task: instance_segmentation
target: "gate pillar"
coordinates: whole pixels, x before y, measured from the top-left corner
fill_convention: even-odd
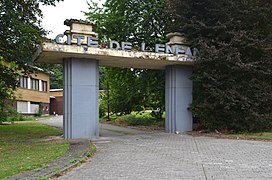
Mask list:
[[[99,108],[98,104],[99,90],[99,68],[97,60],[86,59],[70,58],[63,60],[64,82],[64,119],[63,123],[64,131],[64,137],[67,139],[75,139],[79,138],[90,139],[95,139],[99,137]]]
[[[182,132],[191,131],[193,126],[192,115],[191,110],[190,112],[189,107],[192,102],[192,82],[190,79],[192,75],[192,66],[180,65],[172,65],[166,67],[166,84],[165,91],[166,89],[165,98],[165,109],[166,113],[165,126],[166,132],[173,133],[178,132]]]

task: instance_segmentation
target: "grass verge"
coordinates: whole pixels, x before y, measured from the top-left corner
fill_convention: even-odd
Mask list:
[[[156,127],[164,127],[164,119],[157,119],[153,117],[152,117],[151,113],[145,112],[131,112],[133,113],[121,116],[112,115],[110,120],[116,124],[128,126],[139,126]]]
[[[45,138],[49,136],[54,136],[61,135],[62,131],[56,128],[50,127],[45,125],[30,123],[32,124],[22,124],[4,125],[0,125],[0,179],[14,175],[29,170],[45,167],[47,166],[47,163],[63,155],[68,149],[69,143],[65,141],[35,142],[37,143],[26,141],[28,142],[24,142],[25,140],[38,139]]]
[[[57,179],[58,177],[63,175],[70,171],[72,169],[81,165],[82,164],[87,162],[88,158],[92,157],[95,154],[96,150],[96,146],[94,144],[90,144],[90,150],[85,156],[78,160],[79,159],[75,159],[69,160],[71,161],[69,163],[73,164],[71,167],[61,172],[56,173],[53,177],[50,178],[52,179]]]
[[[248,133],[232,134],[228,136],[234,137],[245,138],[260,139],[271,139],[272,141],[272,132],[261,132],[257,133]]]

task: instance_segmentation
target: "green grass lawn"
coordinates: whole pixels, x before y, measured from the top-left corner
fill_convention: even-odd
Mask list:
[[[46,162],[47,163],[61,156],[68,150],[69,144],[67,141],[60,141],[40,142],[36,143],[30,142],[21,142],[25,140],[45,138],[44,137],[61,135],[62,131],[56,128],[50,127],[45,125],[30,123],[32,124],[22,124],[4,125],[0,125],[0,179],[7,177],[29,170],[46,166]]]
[[[229,135],[232,136],[244,138],[264,139],[272,139],[272,132],[262,132],[258,133],[248,133],[234,134]]]

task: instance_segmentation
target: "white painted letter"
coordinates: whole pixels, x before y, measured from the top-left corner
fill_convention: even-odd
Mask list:
[[[62,42],[61,43],[61,38],[65,37],[64,36],[64,34],[60,34],[56,36],[55,41],[57,44],[64,44],[64,42]],[[62,40],[63,41],[63,38]]]
[[[90,47],[98,48],[98,39],[99,38],[90,36],[88,37],[87,38],[87,46]]]
[[[180,47],[176,47],[175,51],[176,55],[181,54],[185,54],[185,50],[181,49],[178,48]]]
[[[67,44],[70,45],[71,45],[71,35],[67,35]]]
[[[110,41],[110,49],[118,49],[116,50],[120,49],[120,44],[116,41]],[[114,47],[115,44],[116,47]]]
[[[174,52],[171,46],[166,44],[165,53],[168,54],[173,54]]]
[[[190,48],[191,47],[188,47],[185,54],[189,56],[192,56],[192,52]]]
[[[132,43],[128,42],[121,42],[121,49],[124,50],[131,50],[132,48]]]
[[[77,45],[80,46],[81,44],[81,39],[85,39],[85,37],[80,35],[72,35],[74,36],[72,37],[77,39]]]
[[[155,52],[158,53],[164,53],[165,51],[165,45],[163,44],[156,44],[155,47]]]
[[[144,52],[145,52],[145,43],[143,43],[145,42],[141,43],[141,51]]]

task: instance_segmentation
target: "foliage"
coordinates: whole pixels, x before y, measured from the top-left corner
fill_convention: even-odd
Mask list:
[[[34,124],[16,124],[12,125],[0,125],[0,149],[1,153],[0,160],[0,179],[20,173],[29,170],[45,166],[48,162],[61,156],[66,152],[69,146],[69,143],[65,141],[37,142],[39,143],[22,142],[26,140],[44,138],[50,136],[62,135],[62,131],[58,129],[44,125]]]
[[[130,1],[122,0],[107,0],[102,8],[97,5],[94,0],[89,0],[89,12],[85,13],[89,20],[94,21],[97,26],[95,30],[99,35],[99,39],[101,43],[105,43],[109,40],[127,41],[132,42],[134,47],[139,47],[142,42],[148,42],[147,47],[151,48],[156,43],[165,41],[165,33],[164,28],[169,19],[164,12],[164,0],[154,0],[146,1],[134,0]],[[128,114],[133,110],[141,110],[148,107],[149,108],[160,109],[163,113],[164,107],[164,74],[162,71],[130,69],[105,68],[103,72],[106,78],[102,78],[101,88],[107,91],[109,87],[110,97],[110,108],[112,112],[121,114],[125,113]],[[157,113],[158,118],[162,113]]]
[[[137,78],[135,73],[129,69],[108,68],[107,71],[108,80],[110,92],[110,105],[112,113],[128,114],[132,111],[133,107],[135,109],[140,109],[139,105],[142,98],[142,95],[140,90],[139,89],[140,84],[138,82],[138,78]]]
[[[108,109],[109,99],[108,94],[109,96],[108,92],[109,93],[107,89],[108,89],[106,85],[106,90],[100,90],[99,105],[99,118],[101,118],[105,117],[106,113],[108,113]]]
[[[13,92],[16,88],[18,84],[17,78],[18,76],[17,70],[26,65],[26,63],[31,64],[32,60],[32,55],[36,49],[38,45],[42,42],[42,36],[46,33],[40,26],[40,20],[42,17],[42,13],[39,7],[39,3],[46,5],[52,5],[61,0],[30,0],[26,1],[10,0],[0,0],[0,67],[1,78],[0,81],[0,110],[1,116],[6,114],[7,110],[2,110],[7,108],[5,105],[5,100],[13,98]]]
[[[99,118],[101,118],[105,117],[107,111],[106,106],[106,101],[104,101],[101,99],[100,99],[99,108]],[[101,98],[101,96],[99,97]]]
[[[15,62],[20,64],[24,64],[26,62],[31,62],[31,57],[37,46],[37,45],[41,43],[42,37],[46,32],[40,27],[40,18],[42,17],[42,13],[39,7],[39,3],[47,5],[54,5],[56,1],[61,1],[59,0],[31,0],[27,1],[7,0],[1,0],[0,20],[1,27],[0,28],[0,55],[5,60],[9,62]]]
[[[3,114],[0,118],[0,124],[2,124],[4,122],[11,122],[12,124],[16,121],[33,121],[34,119],[34,117],[30,116],[24,116],[16,111],[17,110],[12,107],[6,106],[5,109],[8,110],[4,113]]]
[[[63,87],[63,68],[61,64],[51,64],[53,65],[49,65],[45,68],[52,73],[50,76],[50,88],[53,89],[62,89]]]
[[[152,0],[148,1],[134,0],[130,1],[124,0],[106,0],[102,8],[98,6],[95,0],[90,0],[88,4],[89,4],[89,12],[85,13],[88,19],[95,22],[97,26],[96,31],[100,35],[100,40],[106,42],[110,39],[121,41],[125,41],[132,42],[136,46],[143,42],[149,42],[151,46],[164,38],[164,31],[163,29],[168,19],[164,12],[164,0]]]
[[[144,109],[148,109],[152,110],[151,116],[158,119],[162,119],[164,117],[162,117],[165,107],[165,75],[164,71],[156,70],[150,70],[148,71],[143,71],[141,74],[140,79],[140,83],[142,86],[142,90],[143,98],[142,102]]]
[[[12,115],[14,114],[12,110],[13,110],[12,106],[14,97],[14,91],[17,85],[17,79],[19,74],[17,72],[18,67],[17,67],[15,63],[9,63],[9,64],[3,61],[3,59],[0,55],[0,122],[2,122],[8,117],[6,116]],[[10,99],[10,101],[7,101],[7,99]]]
[[[103,112],[107,112],[107,104],[109,101],[110,107],[110,111],[120,115],[125,114],[129,114],[133,111],[139,111],[147,108],[152,109],[159,109],[159,111],[154,112],[152,115],[157,118],[162,118],[162,113],[164,109],[164,83],[160,81],[164,81],[164,74],[160,71],[154,71],[151,73],[147,71],[137,69],[113,68],[105,68],[102,73],[103,73],[102,78],[106,75],[105,81],[101,83],[101,88],[105,90],[101,98],[100,104],[100,108]],[[109,89],[109,98],[107,95],[107,89]],[[157,84],[161,82],[163,84]]]
[[[272,45],[272,28],[271,17],[272,3],[267,0],[253,1],[235,0],[224,0],[220,1],[210,0],[205,1],[197,0],[190,1],[186,0],[179,1],[173,0],[169,0],[169,6],[173,11],[174,22],[170,28],[178,30],[184,34],[189,42],[200,49],[200,54],[195,65],[194,72],[194,96],[193,111],[195,118],[201,122],[205,127],[212,129],[225,129],[239,131],[272,130],[272,53],[271,49]]]
[[[115,123],[119,124],[123,124],[131,126],[149,126],[160,127],[164,127],[164,120],[162,119],[157,119],[152,116],[151,113],[143,112],[136,112],[138,113],[133,112],[130,114],[124,115],[116,118],[115,121]]]
[[[11,116],[7,117],[6,121],[8,122],[23,121],[33,121],[36,119],[32,116],[24,116],[19,113],[15,112],[17,113],[13,116]]]

